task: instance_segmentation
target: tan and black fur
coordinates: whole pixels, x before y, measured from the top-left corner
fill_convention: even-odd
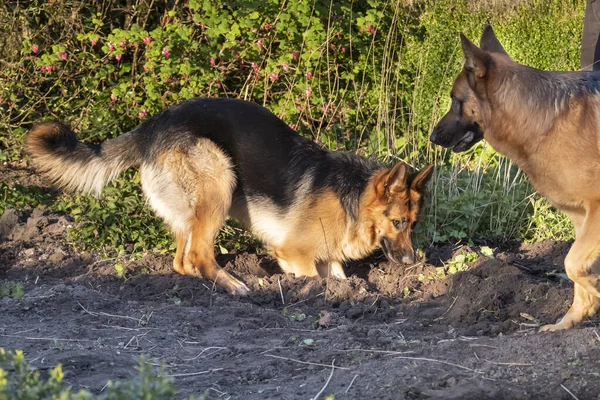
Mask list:
[[[566,273],[575,284],[573,303],[565,316],[558,323],[543,326],[540,330],[549,331],[569,328],[595,313],[600,305],[600,187],[598,183],[600,176],[600,72],[556,72],[538,70],[515,62],[508,56],[489,25],[485,27],[479,48],[461,34],[462,46],[465,58],[464,67],[453,84],[451,109],[438,123],[431,135],[432,142],[459,152],[467,150],[482,138],[486,139],[492,147],[513,161],[527,174],[536,190],[547,198],[554,206],[568,214],[575,227],[576,239],[565,260]]]
[[[151,207],[165,222],[174,234],[177,246],[173,264],[176,272],[212,279],[235,295],[248,293],[247,286],[220,268],[214,258],[214,240],[228,215],[238,220],[271,250],[283,271],[300,276],[330,276],[345,278],[342,262],[364,257],[380,246],[390,261],[401,263],[414,263],[411,233],[421,208],[427,183],[432,174],[432,165],[418,172],[401,161],[391,168],[348,153],[329,151],[302,137],[269,111],[255,103],[231,99],[197,98],[176,105],[149,119],[132,131],[98,145],[81,143],[66,125],[56,122],[38,124],[27,136],[27,147],[37,168],[65,189],[99,193],[108,182],[129,166],[139,166],[143,191]]]

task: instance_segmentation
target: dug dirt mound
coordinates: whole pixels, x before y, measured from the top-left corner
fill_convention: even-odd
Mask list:
[[[445,321],[453,326],[466,326],[466,335],[487,335],[502,332],[506,333],[538,326],[542,323],[552,323],[568,310],[573,291],[571,284],[561,279],[553,281],[524,273],[522,269],[498,260],[488,260],[468,271],[453,276],[448,296],[452,299],[452,306],[444,317]]]

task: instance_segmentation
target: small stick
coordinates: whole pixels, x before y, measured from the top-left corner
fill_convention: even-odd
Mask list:
[[[302,364],[318,366],[322,367],[326,367],[328,368],[333,366],[330,365],[317,363],[316,363],[289,358],[270,354],[265,354],[265,356],[269,357],[276,358],[288,361],[290,361]],[[350,370],[350,368],[334,366],[332,367],[337,369],[346,370]]]
[[[397,351],[390,351],[374,349],[345,349],[344,352],[349,352],[354,351],[365,352],[382,353],[388,355],[394,355],[411,354],[415,352],[413,351],[407,351],[403,352]]]
[[[348,392],[350,389],[353,383],[358,376],[359,375],[355,375],[351,381],[349,385],[345,391],[345,393],[349,393]]]
[[[567,393],[573,397],[573,399],[578,400],[579,400],[577,396],[576,396],[568,389],[562,384],[559,385],[567,392]]]
[[[195,357],[187,359],[183,359],[183,361],[192,361],[196,359],[206,352],[206,351],[214,349],[218,351],[218,350],[222,350],[227,348],[225,347],[219,347],[213,346],[211,347],[207,347],[204,349],[198,354]],[[215,352],[211,353],[212,354]]]
[[[594,332],[598,340],[600,341],[600,336],[596,330],[594,330]]]
[[[534,364],[529,363],[525,363],[507,362],[497,362],[485,359],[480,359],[482,360],[491,363],[495,365],[506,366],[516,366],[529,367],[533,365]]]
[[[440,363],[456,367],[472,372],[480,374],[484,373],[483,372],[478,370],[473,369],[457,364],[441,360],[438,360],[429,358],[417,357],[398,356],[394,358],[403,359],[404,359],[420,361],[424,361]]]
[[[457,300],[459,296],[456,296],[451,304],[448,308],[442,315],[437,318],[434,319],[434,321],[437,321],[443,319],[443,318],[450,310],[453,307]]]
[[[186,373],[176,374],[164,375],[164,377],[180,377],[193,376],[200,375],[223,370],[223,368],[218,368],[216,369],[212,369],[198,372]]]
[[[470,347],[483,347],[495,349],[498,349],[498,347],[484,344],[469,344]]]
[[[141,320],[141,318],[139,319],[132,317],[129,316],[115,315],[102,312],[92,312],[87,309],[78,301],[77,302],[82,309],[87,313],[93,316],[97,316],[100,315],[104,316],[117,318],[130,319],[135,321],[139,323]]]
[[[284,294],[283,296],[282,288],[279,277],[278,280],[278,284],[280,292],[281,298],[283,305],[285,305]]]
[[[81,342],[79,341],[94,342],[98,340],[99,339],[76,339],[60,338],[38,337],[24,337],[20,335],[7,335],[1,334],[0,337],[7,337],[18,338],[26,340],[39,340],[60,341],[66,341]]]
[[[313,400],[317,400],[319,396],[323,393],[325,389],[328,385],[332,377],[335,370],[335,364],[334,366],[335,359],[333,359],[331,366],[331,371],[329,376],[327,380],[324,385],[314,398],[310,399]]]
[[[112,381],[108,380],[110,381],[107,381],[105,385],[101,388],[100,392],[103,392],[110,383]]]

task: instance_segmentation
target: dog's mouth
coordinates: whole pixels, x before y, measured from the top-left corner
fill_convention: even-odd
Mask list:
[[[384,237],[380,242],[380,246],[384,254],[388,260],[392,263],[399,265],[405,265],[414,264],[414,255],[406,254],[399,254],[391,250],[392,244],[390,240]]]
[[[468,131],[451,149],[455,152],[463,152],[468,150],[475,144],[480,140],[476,139],[476,133],[472,131]]]
[[[389,242],[389,239],[386,238],[382,238],[380,242],[380,246],[384,254],[389,261],[396,264],[400,264],[400,263],[395,257],[393,253],[390,249],[391,245]]]

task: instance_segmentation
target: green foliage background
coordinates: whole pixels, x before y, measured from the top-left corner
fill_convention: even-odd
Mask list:
[[[515,60],[541,69],[578,70],[579,50],[585,4],[583,0],[423,1],[358,0],[349,2],[317,0],[198,0],[163,2],[147,0],[37,1],[1,3],[0,11],[0,160],[13,163],[23,157],[22,136],[36,122],[52,118],[68,121],[84,141],[101,141],[131,129],[147,116],[194,96],[230,96],[256,101],[266,106],[304,135],[332,149],[347,149],[391,162],[399,157],[419,167],[434,162],[438,168],[424,218],[416,235],[420,244],[486,237],[527,239],[568,238],[572,235],[569,222],[535,194],[520,172],[508,161],[496,155],[484,142],[462,156],[429,145],[428,134],[449,105],[449,88],[463,61],[457,33],[463,32],[477,42],[485,22],[491,22],[502,43]],[[108,247],[123,250],[170,249],[171,237],[143,203],[137,173],[129,171],[106,190],[102,199],[65,195],[51,197],[34,189],[2,185],[0,207],[45,204],[73,215],[78,223],[69,236],[78,247]],[[219,238],[225,248],[249,245],[251,240],[232,224]]]

